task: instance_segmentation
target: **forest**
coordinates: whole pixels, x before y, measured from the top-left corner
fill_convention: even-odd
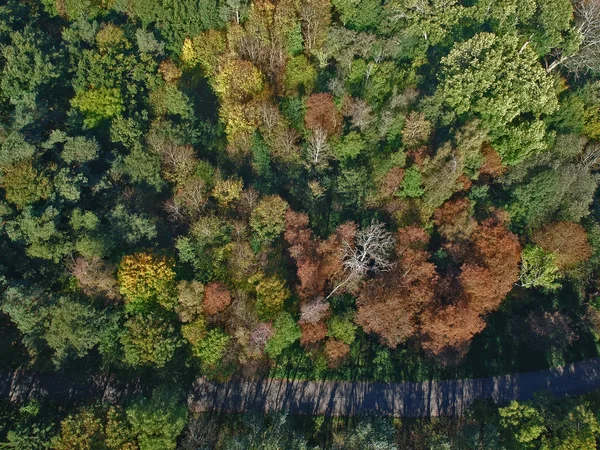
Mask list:
[[[187,411],[184,394],[198,376],[221,382],[235,377],[390,382],[485,377],[555,367],[600,355],[600,88],[600,0],[2,0],[0,8],[0,372],[24,371],[49,376],[107,374],[143,383],[146,394],[117,405],[96,402],[65,407],[40,398],[21,405],[0,402],[0,449],[164,450],[177,449],[595,449],[600,437],[600,393],[557,400],[541,393],[532,401],[497,405],[480,401],[465,417],[430,419],[295,417],[283,414],[197,415]]]

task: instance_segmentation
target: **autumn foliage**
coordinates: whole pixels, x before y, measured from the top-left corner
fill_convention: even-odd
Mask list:
[[[535,243],[545,250],[556,255],[555,263],[561,269],[565,269],[573,266],[590,258],[592,251],[587,238],[585,230],[581,225],[571,222],[556,222],[548,225],[536,232],[533,237]]]
[[[307,128],[312,130],[319,129],[325,131],[328,136],[336,134],[341,130],[342,118],[334,103],[332,95],[327,93],[311,94],[306,103],[306,109],[305,124]]]
[[[224,284],[217,282],[213,282],[206,285],[204,292],[203,307],[205,312],[210,315],[216,314],[222,311],[231,304],[232,299],[229,291]]]
[[[164,306],[170,308],[174,307],[176,302],[175,285],[174,286],[175,273],[173,270],[173,263],[165,257],[157,256],[149,253],[141,252],[133,255],[123,257],[118,270],[118,280],[120,293],[125,297],[126,301],[145,301],[156,300]]]
[[[361,291],[357,303],[358,309],[356,317],[356,323],[361,326],[365,332],[377,334],[380,340],[388,346],[393,348],[417,332],[419,314],[433,301],[435,290],[435,284],[438,278],[434,264],[428,261],[430,255],[426,249],[430,238],[423,229],[415,227],[409,227],[401,230],[397,233],[397,248],[398,264],[393,270],[367,282]]]

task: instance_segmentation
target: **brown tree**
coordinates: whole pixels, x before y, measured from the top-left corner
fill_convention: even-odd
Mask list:
[[[326,341],[325,348],[325,353],[330,367],[334,368],[342,365],[346,357],[350,352],[350,346],[342,341],[330,338]]]
[[[299,323],[302,333],[300,342],[304,347],[308,347],[317,343],[322,340],[326,338],[327,334],[327,328],[326,324],[322,322],[314,323],[301,322]]]
[[[368,281],[360,293],[357,303],[358,308],[355,320],[367,333],[375,333],[385,345],[394,348],[416,332],[418,328],[418,318],[421,312],[433,301],[435,293],[435,285],[438,278],[434,264],[428,262],[429,254],[426,249],[430,238],[423,229],[415,227],[409,227],[401,230],[397,233],[398,244],[396,250],[399,261],[396,267],[390,272]]]
[[[68,267],[70,273],[77,281],[83,292],[87,295],[99,295],[104,296],[112,300],[116,300],[120,298],[119,290],[116,277],[116,267],[110,265],[104,261],[97,257],[88,258],[78,257]]]
[[[421,330],[423,335],[422,346],[425,351],[444,365],[452,365],[457,363],[467,354],[471,341],[474,336],[485,328],[486,324],[477,311],[462,304],[445,306],[441,308],[437,307],[428,309],[421,318],[422,325]]]
[[[555,263],[559,269],[566,269],[586,260],[593,254],[587,238],[585,230],[581,225],[571,222],[557,222],[545,226],[534,234],[533,238],[534,242],[546,251],[554,253],[556,257]]]
[[[216,314],[222,311],[231,304],[232,299],[229,291],[224,284],[217,282],[213,282],[206,285],[204,294],[203,307],[205,312],[210,315]]]
[[[313,130],[320,129],[324,131],[327,136],[331,136],[340,132],[342,123],[341,115],[337,109],[331,94],[327,93],[312,94],[306,102],[306,107],[305,124],[308,129]]]
[[[493,219],[489,219],[478,226],[472,235],[473,247],[473,258],[463,265],[460,281],[467,296],[467,300],[470,306],[481,313],[495,309],[505,297],[519,278],[519,267],[521,248],[517,236],[507,230],[503,224],[499,223]]]
[[[441,306],[433,302],[421,317],[422,346],[426,351],[444,364],[455,364],[466,354],[473,336],[485,328],[485,322],[482,315],[497,308],[518,279],[521,247],[516,236],[508,231],[499,219],[489,219],[476,227],[471,236],[471,242],[462,246],[464,259],[458,279],[460,285],[455,288],[451,278],[446,278],[445,283],[448,287],[447,291],[456,291],[445,300],[452,303]]]

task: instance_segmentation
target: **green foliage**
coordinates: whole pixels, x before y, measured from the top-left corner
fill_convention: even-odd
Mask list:
[[[80,303],[65,297],[59,300],[57,304],[49,310],[47,329],[45,333],[45,339],[49,347],[54,350],[54,359],[55,363],[58,367],[70,357],[83,357],[100,342],[105,320],[101,313],[89,305]]]
[[[163,386],[154,390],[150,398],[143,398],[137,401],[125,411],[133,432],[137,439],[140,450],[175,450],[178,436],[182,432],[187,420],[187,406],[181,401],[182,393],[164,386]]]
[[[203,366],[209,369],[214,368],[219,364],[232,337],[225,333],[219,328],[214,328],[209,331],[194,345],[193,350],[194,355],[200,360]]]
[[[501,156],[505,164],[513,165],[518,163],[528,156],[545,149],[545,125],[540,119],[545,115],[553,114],[559,107],[553,79],[547,75],[538,62],[532,50],[526,48],[519,52],[520,44],[516,38],[510,36],[500,37],[490,33],[480,33],[464,43],[456,44],[448,56],[442,58],[443,76],[438,95],[442,96],[446,105],[459,117],[480,118],[485,126],[489,129],[494,147]]]
[[[422,185],[422,180],[421,173],[415,165],[405,171],[401,189],[397,195],[403,198],[417,198],[423,195],[425,191],[423,190]]]
[[[341,341],[349,345],[353,343],[356,337],[356,332],[358,327],[354,324],[352,317],[348,315],[341,317],[336,315],[331,318],[328,323],[328,336]]]
[[[515,443],[525,448],[535,448],[535,441],[547,430],[543,418],[539,411],[529,404],[521,404],[513,400],[508,406],[499,409],[500,421],[501,426]]]
[[[133,368],[145,365],[152,365],[159,368],[165,366],[172,358],[176,350],[181,344],[181,340],[171,321],[160,312],[146,312],[132,315],[125,323],[125,331],[121,337],[121,341],[124,351],[124,362]]]
[[[273,325],[276,331],[266,344],[265,351],[271,358],[275,359],[288,347],[301,338],[301,332],[299,327],[289,313],[281,313],[275,320]]]
[[[289,95],[293,95],[297,93],[304,94],[312,91],[317,77],[317,74],[314,68],[309,62],[307,58],[303,55],[299,55],[291,58],[287,63],[284,83],[286,90]]]
[[[555,263],[555,255],[551,253],[546,252],[538,246],[529,246],[522,250],[522,256],[520,282],[521,286],[528,288],[538,287],[549,290],[554,290],[560,287],[558,280],[560,276],[558,268]]]
[[[250,218],[250,224],[255,234],[257,241],[268,244],[274,240],[284,231],[285,225],[285,215],[289,207],[287,203],[280,197],[275,195],[262,198],[254,210]]]
[[[78,92],[71,102],[73,106],[81,111],[85,115],[84,126],[88,128],[92,128],[98,126],[105,120],[114,118],[122,114],[125,109],[122,97],[120,91],[115,88],[109,89],[103,88],[81,92]]]

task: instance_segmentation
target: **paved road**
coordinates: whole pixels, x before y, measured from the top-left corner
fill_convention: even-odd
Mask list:
[[[528,400],[537,392],[546,391],[558,396],[582,394],[600,388],[600,358],[593,358],[562,367],[546,370],[486,378],[424,382],[384,383],[358,382],[313,382],[270,379],[257,381],[235,380],[222,384],[200,379],[196,382],[189,396],[189,406],[197,412],[217,410],[231,412],[240,412],[248,410],[271,411],[285,410],[297,414],[319,414],[343,416],[361,414],[379,414],[398,417],[425,417],[445,415],[460,415],[477,399],[490,398],[499,403],[505,403],[511,400]]]
[[[444,415],[460,415],[477,399],[490,398],[499,403],[505,403],[511,400],[528,400],[537,392],[547,391],[557,396],[576,395],[600,388],[600,357],[585,360],[559,368],[487,378],[422,382],[386,383],[356,382],[313,382],[273,379],[255,380],[235,379],[226,383],[215,383],[202,378],[197,380],[189,392],[188,403],[191,409],[198,412],[212,411],[239,412],[250,410],[267,411],[286,411],[297,414],[353,415],[360,414],[378,414],[399,417],[424,417]],[[95,400],[118,402],[124,397],[142,393],[140,383],[134,380],[120,381],[112,377],[99,374],[91,376],[85,380],[77,380],[57,374],[36,375],[16,372],[9,374],[0,375],[0,397],[15,402],[23,402],[32,397],[48,397],[58,404],[67,405],[85,403]]]

